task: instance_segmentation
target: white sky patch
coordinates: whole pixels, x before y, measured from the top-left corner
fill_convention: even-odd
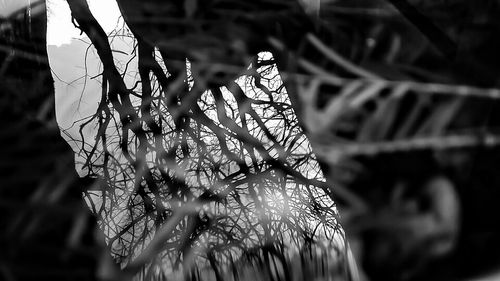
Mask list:
[[[56,117],[59,125],[63,131],[63,136],[67,139],[79,139],[79,126],[75,123],[94,114],[101,96],[102,66],[96,51],[92,46],[88,37],[72,24],[71,12],[66,0],[47,0],[47,14],[48,18],[47,35],[47,50],[55,88]],[[93,15],[108,35],[123,27],[123,21],[115,0],[88,0],[89,6]],[[129,61],[133,46],[133,40],[127,37],[114,36],[110,44],[113,50],[117,50],[113,54],[118,67],[121,72],[125,61]],[[127,75],[125,81],[130,88],[135,81],[134,77]],[[89,135],[95,134],[93,126],[88,126],[84,134]],[[69,142],[75,151],[79,150],[73,142]],[[134,62],[129,65],[134,70]]]
[[[71,40],[75,38],[81,38],[85,36],[80,34],[80,30],[74,27],[71,21],[71,13],[68,5],[65,0],[47,0],[47,14],[48,18],[47,37],[47,44],[58,46],[71,43]],[[112,0],[88,0],[90,8],[94,16],[101,25],[105,32],[109,33],[116,27],[120,17],[120,13],[116,1]]]

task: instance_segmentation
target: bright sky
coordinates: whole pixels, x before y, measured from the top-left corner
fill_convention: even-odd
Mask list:
[[[71,13],[68,5],[65,0],[47,0],[48,22],[47,44],[59,46],[63,44],[69,44],[72,38],[80,38],[81,37],[79,30],[74,27],[71,22]],[[112,31],[117,24],[120,16],[119,10],[115,0],[88,0],[91,11],[106,32]],[[18,0],[0,0],[1,1],[20,1]],[[29,0],[21,0],[25,2]]]
[[[71,128],[66,132],[73,136],[78,136],[78,127],[73,125],[74,122],[90,115],[95,111],[98,102],[101,85],[100,79],[101,63],[93,47],[91,47],[88,38],[83,41],[73,39],[87,37],[80,34],[80,30],[71,23],[71,13],[66,0],[47,0],[47,14],[48,18],[47,35],[48,55],[54,80],[56,103],[56,115],[59,126],[65,129]],[[115,0],[87,0],[94,16],[107,33],[113,32],[121,16]],[[116,39],[111,44],[113,49],[122,51],[114,54],[115,60],[119,63],[130,59],[127,54],[131,53],[129,43]],[[132,83],[136,80],[126,79],[126,82]]]

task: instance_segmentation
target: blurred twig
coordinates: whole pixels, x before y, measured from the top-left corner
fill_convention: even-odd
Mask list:
[[[3,52],[7,54],[25,59],[31,60],[39,63],[48,64],[48,59],[44,56],[18,49],[11,46],[0,45],[0,52]]]
[[[341,156],[366,155],[373,155],[383,153],[391,153],[403,151],[431,149],[440,150],[458,148],[479,147],[477,146],[491,147],[500,145],[500,135],[490,134],[474,135],[457,135],[430,137],[414,137],[410,139],[364,143],[355,143],[347,144],[339,143],[334,146],[330,145],[324,145],[318,144],[315,148],[317,154],[326,159],[337,159]]]

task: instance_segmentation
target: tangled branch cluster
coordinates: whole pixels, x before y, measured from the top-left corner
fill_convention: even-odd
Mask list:
[[[80,153],[85,159],[83,166],[89,177],[102,177],[105,189],[86,191],[87,202],[102,219],[101,224],[114,255],[131,273],[141,272],[149,277],[182,274],[196,278],[207,274],[219,280],[223,276],[243,277],[256,270],[271,278],[292,275],[294,264],[307,264],[301,256],[319,257],[322,270],[310,269],[319,274],[332,277],[332,271],[339,272],[343,257],[343,234],[339,225],[331,190],[326,184],[306,138],[298,123],[272,57],[265,54],[254,60],[243,77],[222,87],[211,86],[204,78],[206,73],[188,63],[171,60],[164,51],[139,38],[135,42],[133,55],[138,59],[136,87],[129,89],[126,85],[123,72],[131,73],[131,65],[121,73],[114,61],[107,37],[86,7],[77,1],[69,1],[78,26],[89,36],[103,63],[102,95],[96,114],[81,125],[81,133],[87,126],[97,126],[95,142],[82,133],[83,143]],[[301,276],[308,274],[305,266],[295,266],[295,271],[302,270]]]

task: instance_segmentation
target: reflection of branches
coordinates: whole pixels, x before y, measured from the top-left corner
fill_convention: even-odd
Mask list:
[[[322,240],[333,241],[339,230],[331,190],[320,176],[319,169],[294,116],[283,86],[276,82],[277,71],[272,60],[258,59],[248,71],[252,74],[245,84],[230,82],[227,88],[214,87],[208,92],[204,92],[203,85],[207,84],[197,69],[182,69],[177,66],[169,67],[173,61],[166,59],[165,53],[139,38],[133,56],[137,55],[139,79],[134,90],[127,89],[118,67],[114,64],[111,50],[106,35],[92,16],[85,1],[71,0],[70,4],[74,18],[82,30],[89,36],[104,66],[101,99],[96,114],[81,124],[80,136],[84,139],[83,128],[95,124],[98,128],[95,142],[90,149],[83,144],[81,150],[85,155],[85,167],[90,176],[102,176],[108,187],[100,196],[86,195],[103,219],[103,227],[114,253],[122,262],[127,263],[126,271],[135,274],[148,267],[153,257],[161,260],[151,272],[158,270],[164,274],[183,268],[187,275],[194,267],[199,273],[207,269],[220,278],[240,260],[264,260],[270,265],[287,267],[292,256]],[[192,79],[187,76],[188,71],[192,71]],[[130,65],[126,64],[125,71],[130,71]]]
[[[334,233],[339,233],[332,197],[336,194],[352,208],[367,211],[365,203],[340,185],[334,190],[324,182],[316,160],[298,124],[274,63],[278,63],[286,76],[293,104],[323,163],[334,165],[350,154],[371,154],[421,148],[449,148],[481,144],[498,145],[498,136],[472,131],[453,131],[453,119],[469,98],[499,98],[499,91],[410,81],[411,73],[384,73],[369,66],[376,52],[385,52],[383,44],[384,36],[390,37],[390,49],[381,55],[386,66],[397,72],[406,72],[398,63],[419,61],[426,46],[404,58],[403,48],[404,34],[384,34],[383,26],[374,19],[362,20],[377,26],[359,36],[362,48],[351,43],[359,38],[348,38],[349,51],[343,53],[339,43],[333,47],[328,38],[337,36],[337,26],[326,27],[326,36],[308,34],[317,27],[296,24],[304,19],[293,18],[255,27],[270,43],[263,44],[276,52],[276,60],[264,57],[256,58],[245,72],[249,76],[231,82],[248,58],[240,59],[239,39],[246,37],[247,26],[232,33],[216,32],[216,51],[206,46],[205,37],[194,40],[182,38],[178,42],[195,42],[203,46],[173,46],[176,39],[154,31],[149,34],[136,22],[138,28],[121,35],[135,39],[133,54],[124,65],[114,62],[107,38],[82,1],[72,0],[70,4],[80,28],[89,35],[104,65],[101,100],[96,114],[81,123],[81,152],[85,157],[84,166],[90,177],[103,176],[108,187],[104,192],[85,194],[93,210],[103,218],[103,227],[114,254],[133,273],[167,275],[178,270],[195,279],[207,271],[220,280],[228,272],[244,274],[238,267],[243,264],[269,264],[268,272],[288,274],[290,265],[295,265],[294,254],[318,252],[327,256],[329,250],[317,246],[320,240],[334,240]],[[138,63],[135,85],[130,89],[124,84],[136,58]],[[189,19],[167,18],[173,29],[194,24]],[[296,34],[281,34],[281,28],[288,23],[304,29]],[[90,141],[83,129],[97,126],[96,141]],[[223,52],[221,41],[227,44],[231,35],[231,54]],[[421,75],[430,80],[431,75],[406,68],[416,76]],[[258,18],[264,22],[275,22],[266,15]],[[217,60],[232,54],[238,54],[225,61]],[[255,39],[255,44],[250,53],[261,47]],[[207,47],[196,56],[197,47]],[[222,68],[227,75],[218,80]],[[172,55],[172,50],[179,51],[180,55]],[[403,105],[409,100],[412,108]],[[236,7],[245,1],[236,1]]]

